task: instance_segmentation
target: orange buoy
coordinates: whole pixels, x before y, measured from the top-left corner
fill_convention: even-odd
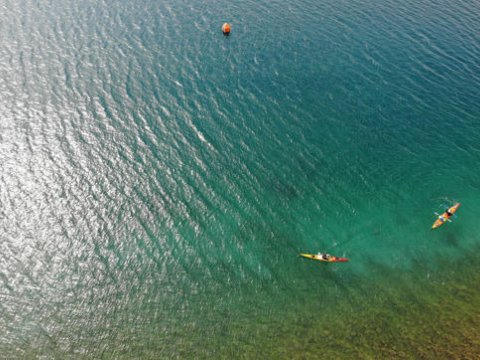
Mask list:
[[[229,23],[224,23],[222,27],[222,31],[224,35],[229,35],[230,33],[231,28]]]

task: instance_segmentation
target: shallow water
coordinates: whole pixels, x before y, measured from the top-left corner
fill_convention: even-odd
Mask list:
[[[479,327],[476,265],[479,237],[476,231],[480,182],[480,83],[478,3],[470,1],[451,2],[329,1],[321,4],[311,1],[221,3],[213,0],[194,5],[184,1],[55,2],[41,3],[31,1],[3,2],[1,19],[0,112],[0,257],[0,350],[6,357],[167,358],[320,358],[324,355],[346,358],[452,358],[458,352],[474,357],[480,350],[474,329]],[[299,252],[325,251],[352,259],[348,264],[322,264],[297,257]],[[434,231],[429,230],[436,213],[455,201],[463,203],[455,220]],[[232,35],[223,37],[219,28],[224,21],[232,22]]]

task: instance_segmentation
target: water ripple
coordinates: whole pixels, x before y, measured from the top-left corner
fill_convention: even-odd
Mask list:
[[[0,81],[0,259],[1,349],[5,356],[118,357],[148,353],[134,347],[149,338],[156,357],[187,357],[184,352],[197,340],[176,334],[190,327],[198,330],[198,341],[208,338],[205,330],[228,318],[271,318],[293,304],[312,303],[310,294],[322,294],[325,312],[338,293],[354,297],[368,289],[344,284],[378,270],[365,259],[390,255],[395,261],[377,267],[407,273],[412,265],[411,257],[429,258],[433,265],[450,248],[442,242],[433,252],[425,251],[427,235],[420,237],[431,203],[444,193],[475,203],[479,179],[472,172],[479,160],[479,42],[478,5],[472,1],[406,1],[349,1],[241,2],[225,4],[140,0],[133,8],[129,2],[26,1],[1,3]],[[343,254],[361,257],[347,269],[324,272],[324,283],[318,283],[318,274],[295,259],[298,251],[315,251],[332,246]],[[477,235],[467,229],[476,219],[466,216],[458,236],[458,254],[475,242]],[[232,21],[232,36],[221,36],[221,22]],[[413,211],[422,215],[407,221],[403,214]],[[180,342],[174,352],[169,345]]]

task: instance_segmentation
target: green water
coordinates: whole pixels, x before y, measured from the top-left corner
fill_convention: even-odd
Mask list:
[[[478,5],[472,1],[451,2],[335,1],[263,2],[116,1],[39,3],[29,1],[4,3],[1,19],[0,119],[0,353],[7,358],[433,358],[475,358],[480,354],[477,273],[480,136],[480,63]],[[350,258],[349,263],[325,264],[301,258],[297,254],[320,251]],[[454,220],[434,232],[430,228],[438,213],[457,201],[462,204]],[[225,38],[219,29],[224,21],[232,22],[232,34]]]

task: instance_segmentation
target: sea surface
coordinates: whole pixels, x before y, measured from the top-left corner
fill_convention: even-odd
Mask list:
[[[11,359],[393,359],[480,358],[480,232],[480,3],[475,0],[300,0],[288,1],[84,0],[0,0],[0,357]],[[298,257],[300,252],[315,253],[322,250],[351,259],[348,263],[326,264]],[[457,201],[462,204],[453,220],[435,231],[430,229],[438,213]],[[232,34],[224,37],[220,28],[225,21],[231,22]]]

